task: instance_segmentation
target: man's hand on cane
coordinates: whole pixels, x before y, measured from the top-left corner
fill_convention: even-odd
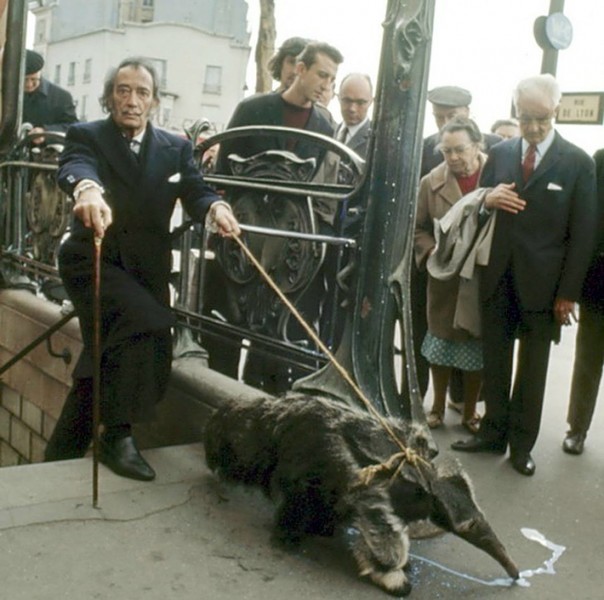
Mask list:
[[[94,229],[95,236],[99,238],[104,238],[105,230],[112,224],[112,212],[110,207],[105,201],[103,197],[103,191],[101,187],[97,185],[88,187],[85,183],[79,190],[77,186],[74,195],[75,205],[73,211],[75,216],[83,222],[86,227]]]

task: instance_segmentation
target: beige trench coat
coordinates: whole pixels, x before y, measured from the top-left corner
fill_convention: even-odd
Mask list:
[[[441,219],[463,195],[454,176],[444,161],[421,179],[418,197],[414,243],[416,264],[420,270],[424,270],[429,256],[436,244],[434,234],[434,219]],[[453,327],[459,287],[459,276],[447,281],[439,281],[428,274],[427,299],[427,309],[428,331],[436,337],[453,341],[465,341],[474,338],[466,332]],[[481,172],[487,156],[481,153],[479,157]]]

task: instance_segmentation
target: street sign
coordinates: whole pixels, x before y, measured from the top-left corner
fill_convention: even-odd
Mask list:
[[[604,113],[604,92],[578,92],[576,93],[563,93],[556,120],[557,124],[602,124]]]

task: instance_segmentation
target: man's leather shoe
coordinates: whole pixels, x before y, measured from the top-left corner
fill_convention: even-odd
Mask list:
[[[110,440],[101,439],[100,446],[99,460],[116,474],[133,479],[144,481],[149,481],[154,479],[156,475],[151,466],[147,463],[138,450],[132,436]]]
[[[586,433],[577,433],[569,432],[564,440],[562,445],[563,451],[569,454],[575,455],[579,455],[583,453],[584,448],[584,444],[586,437]]]
[[[510,460],[514,469],[521,474],[528,476],[532,476],[536,470],[536,466],[529,452],[511,452]]]
[[[498,454],[505,454],[507,446],[507,444],[498,440],[490,440],[482,438],[479,436],[475,436],[465,440],[461,440],[451,443],[451,449],[459,451],[472,453],[483,452],[488,452]]]

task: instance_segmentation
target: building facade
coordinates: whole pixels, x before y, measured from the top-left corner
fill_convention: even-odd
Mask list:
[[[160,77],[161,106],[154,117],[155,124],[170,130],[181,131],[199,119],[208,119],[219,132],[225,128],[234,108],[244,95],[247,64],[250,55],[249,36],[247,29],[247,5],[245,0],[85,0],[38,0],[30,3],[30,9],[36,18],[33,48],[45,56],[44,76],[69,91],[76,101],[78,117],[86,122],[104,117],[98,100],[107,71],[127,56],[139,56],[152,60]]]

